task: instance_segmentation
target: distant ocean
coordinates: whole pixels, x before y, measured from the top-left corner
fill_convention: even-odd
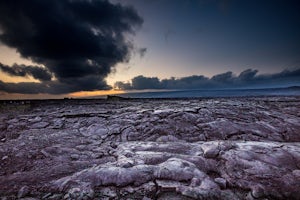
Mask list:
[[[120,94],[118,96],[130,98],[187,98],[210,97],[245,97],[250,96],[248,97],[257,96],[300,96],[300,86],[294,86],[296,87],[280,88],[258,89],[236,89],[214,90],[189,90],[167,91],[144,92],[140,92]]]

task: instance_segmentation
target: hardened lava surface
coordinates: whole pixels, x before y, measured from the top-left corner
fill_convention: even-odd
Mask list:
[[[230,200],[249,199],[300,199],[300,97],[253,97],[231,98],[181,99],[134,99],[114,101],[100,100],[64,100],[1,102],[0,109],[0,196],[2,200],[17,199],[31,200],[38,199],[125,199],[139,199],[143,200],[158,199],[226,199]]]

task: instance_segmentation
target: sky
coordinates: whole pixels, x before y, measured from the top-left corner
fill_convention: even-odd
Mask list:
[[[0,0],[0,99],[11,98],[45,98],[80,97],[119,93],[135,90],[154,89],[208,89],[241,88],[285,87],[300,84],[300,3],[296,0],[134,0],[29,0],[25,1],[19,0],[10,1]]]

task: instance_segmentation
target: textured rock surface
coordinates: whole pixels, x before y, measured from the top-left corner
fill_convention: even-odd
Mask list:
[[[8,199],[135,199],[287,199],[300,199],[300,97],[260,97],[258,98],[234,98],[159,100],[124,100],[120,101],[84,100],[49,101],[33,102],[29,105],[7,105],[0,111],[0,197]]]

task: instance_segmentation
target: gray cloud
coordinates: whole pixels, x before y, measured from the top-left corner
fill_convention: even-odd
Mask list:
[[[118,89],[131,90],[132,88],[132,87],[131,83],[119,81],[117,81],[116,83],[115,81],[114,88]]]
[[[0,80],[0,90],[9,93],[16,93],[31,94],[46,93],[47,89],[47,85],[44,83],[32,83],[28,82],[12,83],[4,83],[4,82]]]
[[[10,67],[1,63],[0,64],[0,70],[7,74],[11,76],[17,76],[24,77],[31,76],[36,79],[42,81],[50,81],[52,77],[51,73],[46,69],[38,66],[30,66],[14,64],[14,65]]]
[[[214,89],[237,88],[256,88],[273,87],[277,87],[295,85],[300,85],[300,68],[293,70],[285,70],[281,72],[272,74],[266,74],[258,75],[258,70],[248,69],[242,72],[237,76],[230,71],[225,73],[215,75],[211,78],[206,77],[201,75],[197,75],[180,78],[173,78],[160,80],[156,77],[150,77],[138,76],[132,79],[131,83],[117,82],[114,86],[116,88],[124,90],[140,89]]]
[[[52,89],[44,89],[44,82],[39,86],[33,84],[35,88],[31,90],[35,92],[67,93],[82,90],[89,91],[99,89],[108,89],[111,87],[106,84],[105,79],[112,70],[115,65],[120,62],[127,62],[133,49],[133,45],[126,39],[125,35],[130,34],[134,34],[136,30],[144,22],[133,8],[117,4],[113,4],[106,0],[53,0],[49,1],[31,0],[16,0],[12,1],[0,0],[0,42],[10,47],[15,48],[22,57],[29,59],[35,63],[45,66],[46,70],[42,68],[34,66],[6,66],[2,65],[2,71],[11,75],[20,76],[26,76],[30,75],[42,81],[50,81],[52,75],[56,78],[55,82],[46,84]],[[24,93],[30,92],[22,86],[30,86],[27,84],[11,84],[4,87],[2,82],[2,88],[10,88],[9,90],[14,91],[18,90],[21,93],[16,87],[24,88]]]
[[[139,47],[138,52],[141,58],[143,58],[147,52],[147,48],[140,48]]]

